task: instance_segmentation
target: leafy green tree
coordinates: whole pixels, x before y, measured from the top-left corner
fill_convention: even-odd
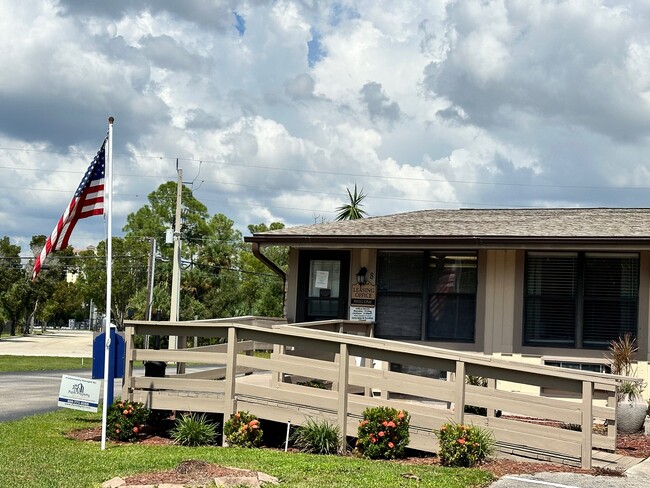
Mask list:
[[[163,184],[148,195],[149,203],[127,217],[127,223],[123,229],[127,237],[154,237],[157,241],[158,248],[163,256],[172,257],[172,246],[165,245],[165,237],[166,229],[175,229],[177,182],[171,181]],[[208,232],[208,219],[209,215],[206,206],[194,197],[190,189],[183,185],[182,190],[182,221],[181,232],[184,243],[183,250],[184,256],[188,257],[193,255],[195,246],[203,240]]]
[[[367,215],[367,212],[362,209],[362,201],[366,198],[366,194],[363,193],[363,189],[357,192],[357,186],[355,183],[353,194],[350,189],[346,188],[349,198],[349,203],[341,206],[337,208],[338,213],[335,220],[338,221],[360,219]]]
[[[242,295],[248,299],[249,307],[249,314],[253,315],[282,317],[284,313],[283,306],[284,292],[283,288],[284,284],[281,278],[274,273],[253,255],[249,244],[240,254],[240,264],[242,272]],[[288,268],[288,246],[268,246],[263,249],[263,253],[267,257],[281,269],[286,272]],[[284,223],[274,222],[268,226],[262,223],[249,225],[248,229],[252,234],[275,230],[284,229]]]
[[[43,305],[41,315],[44,321],[48,322],[52,322],[59,327],[65,325],[70,318],[78,319],[83,308],[84,302],[83,296],[79,291],[77,284],[65,281],[59,281],[54,286],[53,293]]]
[[[119,329],[123,328],[123,322],[128,313],[132,297],[142,288],[146,288],[147,266],[149,247],[147,240],[120,238],[114,237],[112,241],[112,270],[111,309],[112,319]],[[100,313],[106,313],[106,241],[101,241],[95,249],[80,252],[80,261],[81,275],[79,279],[83,294],[86,299],[92,299]]]
[[[22,278],[24,273],[22,267],[20,256],[20,246],[11,243],[9,237],[5,236],[0,240],[0,336],[4,328],[4,321],[10,319],[6,306],[13,300],[13,296],[8,295],[9,291],[13,284],[17,282]]]
[[[33,260],[26,268],[21,293],[23,305],[23,317],[22,324],[24,333],[28,333],[30,326],[36,318],[47,322],[44,312],[44,308],[48,301],[52,299],[55,289],[58,284],[66,281],[67,272],[76,269],[75,257],[72,247],[50,253],[43,265],[39,274],[35,280],[31,279],[33,267]],[[35,256],[40,252],[47,239],[44,235],[34,235],[30,242],[31,253]]]

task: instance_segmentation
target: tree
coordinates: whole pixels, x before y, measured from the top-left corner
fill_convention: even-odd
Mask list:
[[[169,258],[172,254],[171,246],[165,246],[165,237],[166,229],[175,229],[175,217],[177,184],[174,180],[163,184],[148,195],[149,204],[145,205],[135,212],[127,215],[127,223],[123,229],[127,237],[153,237],[157,239],[158,248],[163,255]],[[194,197],[190,189],[182,186],[182,220],[181,232],[184,243],[183,250],[183,255],[187,257],[192,256],[195,244],[200,243],[208,232],[207,223],[209,215],[206,206]]]
[[[20,256],[20,246],[11,244],[9,237],[5,236],[0,241],[0,316],[3,316],[0,320],[0,336],[4,328],[4,320],[10,318],[7,308],[9,301],[13,301],[13,297],[8,294],[11,286],[22,278],[23,273]]]
[[[350,193],[350,189],[346,188],[350,202],[337,208],[338,213],[335,220],[337,221],[350,220],[362,219],[368,213],[362,209],[361,210],[362,202],[366,197],[362,188],[358,193],[357,186],[355,183],[354,189],[354,193]]]
[[[244,272],[242,279],[242,294],[249,299],[250,309],[249,313],[253,315],[282,317],[284,315],[283,304],[284,292],[282,279],[274,273],[253,255],[249,245],[240,255],[241,268]],[[264,248],[264,254],[281,269],[286,272],[288,268],[288,246],[269,246]],[[283,229],[285,224],[278,222],[273,222],[268,227],[264,224],[252,225],[247,226],[252,234],[273,230]]]
[[[141,288],[146,288],[147,264],[149,247],[146,240],[121,238],[114,237],[112,241],[113,257],[112,262],[111,315],[118,328],[123,328],[123,322],[128,313],[131,300]],[[92,299],[100,312],[106,313],[106,241],[101,241],[95,250],[82,251],[80,255],[81,283],[82,291],[86,299]]]

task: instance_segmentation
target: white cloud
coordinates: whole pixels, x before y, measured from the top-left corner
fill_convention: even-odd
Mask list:
[[[146,203],[146,195],[163,182],[175,179],[176,160],[211,213],[224,212],[244,231],[247,224],[280,220],[291,224],[312,223],[317,217],[331,219],[355,182],[368,196],[365,207],[371,215],[438,206],[543,205],[647,205],[644,192],[631,187],[650,187],[650,175],[646,167],[650,126],[650,9],[640,2],[613,5],[605,0],[456,2],[347,0],[343,2],[279,1],[158,1],[0,0],[0,59],[5,75],[0,80],[0,152],[3,156],[0,233],[26,244],[32,235],[49,233],[105,134],[107,116],[115,115],[116,229],[122,228],[127,214]],[[101,220],[86,223],[72,238],[86,245],[103,238]]]

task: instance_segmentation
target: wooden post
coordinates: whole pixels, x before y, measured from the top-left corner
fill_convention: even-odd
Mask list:
[[[271,358],[279,361],[281,355],[285,355],[285,345],[275,344],[273,346],[273,350]],[[273,371],[271,376],[272,378],[272,386],[278,389],[283,380],[283,371]]]
[[[346,449],[347,426],[348,406],[348,391],[349,369],[349,353],[347,344],[341,342],[340,346],[339,359],[338,386],[338,393],[337,416],[338,425],[342,441],[340,449],[341,453],[345,453]]]
[[[582,419],[581,419],[582,435],[581,464],[583,469],[591,469],[592,463],[592,445],[593,413],[593,402],[594,384],[590,381],[582,381]]]
[[[127,326],[125,329],[125,368],[121,396],[122,400],[128,400],[132,401],[133,397],[132,389],[133,385],[133,364],[134,342],[133,338],[134,336],[134,326]]]
[[[464,421],[465,390],[465,361],[456,361],[455,381],[456,385],[455,406],[455,421],[461,425]]]
[[[487,388],[492,390],[496,389],[496,379],[492,378],[488,378],[487,381]],[[488,408],[486,414],[487,417],[495,417],[495,409],[493,408]],[[489,395],[492,392],[488,392]]]
[[[613,407],[614,411],[613,419],[608,419],[607,426],[607,432],[608,438],[613,438],[613,445],[616,446],[617,426],[616,422],[617,414],[617,407],[618,403],[616,395],[616,387],[612,390],[608,391],[607,403],[608,407]]]
[[[235,401],[236,387],[237,349],[237,329],[234,327],[228,327],[228,337],[226,357],[226,374],[225,381],[224,404],[224,422],[228,420],[232,414],[234,414],[236,410],[236,399]]]
[[[390,395],[388,390],[387,390],[385,386],[381,389],[380,398],[384,400],[388,400],[390,399]],[[390,363],[384,360],[382,362],[382,370],[385,371],[390,371]],[[383,379],[385,384],[386,377],[385,373]]]

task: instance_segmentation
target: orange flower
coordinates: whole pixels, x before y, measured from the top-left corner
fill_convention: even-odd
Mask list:
[[[133,431],[134,433],[138,433],[139,432],[139,428],[136,426],[137,427],[133,427]]]
[[[394,445],[393,442],[388,442],[388,447],[392,449],[393,447],[394,449]]]
[[[126,410],[123,410],[122,414],[126,416],[127,415],[130,413],[129,410],[125,409]]]
[[[393,428],[397,427],[396,426],[396,424],[392,421],[391,421],[387,423],[387,426]]]
[[[380,431],[378,434],[379,437],[384,437],[385,435],[384,431]]]
[[[459,444],[464,445],[466,442],[467,441],[463,438],[459,438],[457,441]]]
[[[388,426],[388,422],[387,421],[383,421],[382,424],[385,428],[386,427]]]
[[[401,411],[399,411],[397,415],[397,418],[401,420],[405,417],[405,414]]]
[[[370,439],[372,443],[376,443],[377,441],[376,437],[372,436],[371,437]]]

